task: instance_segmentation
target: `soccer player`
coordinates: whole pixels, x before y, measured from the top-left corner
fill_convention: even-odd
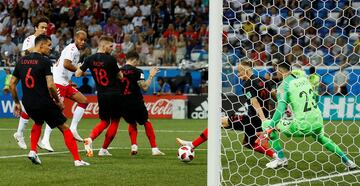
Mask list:
[[[145,131],[150,143],[152,150],[152,156],[165,155],[164,153],[159,150],[156,143],[155,134],[153,129],[152,124],[148,118],[148,113],[144,103],[143,97],[141,91],[142,90],[146,91],[149,87],[154,77],[158,73],[158,68],[154,67],[150,70],[149,78],[146,80],[144,79],[144,75],[142,70],[135,67],[139,64],[139,54],[133,51],[126,54],[126,64],[120,69],[124,76],[121,80],[123,89],[123,103],[122,103],[125,107],[123,110],[123,117],[128,124],[128,128],[129,134],[131,141],[131,155],[135,155],[138,153],[137,136],[137,124],[145,126]]]
[[[35,45],[35,38],[40,35],[45,33],[47,29],[47,24],[49,20],[45,17],[40,17],[34,24],[35,29],[35,33],[27,37],[24,41],[22,46],[22,50],[21,55],[24,56],[30,53],[34,47]],[[22,108],[22,113],[21,111],[18,127],[17,132],[13,135],[18,144],[18,146],[22,149],[27,149],[27,146],[24,139],[23,133],[25,129],[29,119],[29,117],[24,108]]]
[[[275,169],[283,166],[287,166],[288,161],[284,154],[282,147],[281,147],[278,133],[280,132],[289,137],[298,137],[311,136],[328,150],[334,153],[341,158],[346,167],[350,169],[354,169],[358,166],[349,159],[339,147],[330,139],[324,135],[323,120],[321,112],[316,103],[314,91],[308,79],[304,76],[297,76],[291,73],[289,64],[284,62],[278,65],[277,71],[283,80],[277,91],[277,107],[272,119],[263,122],[262,127],[264,131],[264,137],[268,138],[272,149],[277,153],[277,158],[266,164],[266,167]],[[293,120],[282,120],[281,118],[285,111],[287,105],[289,105],[293,113]]]
[[[71,82],[71,78],[74,73],[77,69],[77,65],[79,61],[80,55],[79,50],[84,49],[86,43],[87,37],[87,33],[81,30],[75,33],[74,40],[75,42],[70,44],[65,47],[61,53],[60,57],[53,67],[54,81],[60,95],[60,99],[68,98],[78,103],[75,109],[70,127],[74,137],[77,141],[82,142],[83,140],[80,136],[77,131],[77,126],[84,113],[85,110],[88,104],[87,98],[73,86],[77,86]],[[44,148],[54,151],[50,144],[50,136],[52,131],[50,127],[46,127],[43,138],[41,142],[44,146]]]
[[[89,163],[82,161],[79,155],[77,145],[69,128],[66,123],[66,119],[61,110],[62,110],[64,106],[62,101],[59,98],[53,81],[53,77],[50,69],[51,63],[49,59],[45,56],[49,55],[51,48],[51,38],[45,35],[38,35],[35,40],[35,46],[32,50],[32,52],[21,59],[16,65],[10,85],[11,92],[15,103],[14,112],[18,117],[21,111],[21,107],[17,93],[16,86],[20,79],[21,80],[23,95],[23,105],[27,111],[29,116],[33,119],[35,123],[31,131],[31,149],[27,157],[35,164],[42,164],[37,154],[37,144],[40,137],[43,124],[45,120],[51,128],[57,127],[63,134],[65,143],[73,157],[75,166],[87,166]]]
[[[316,70],[314,66],[312,66],[309,68],[310,76],[309,74],[308,79],[311,84],[314,91],[314,93],[316,97],[316,103],[318,103],[319,99],[319,93],[320,79],[319,75],[316,74]]]
[[[92,143],[102,132],[102,131],[108,127],[102,148],[99,152],[98,156],[112,156],[107,149],[115,136],[116,135],[121,115],[121,95],[120,79],[122,75],[118,66],[116,58],[110,55],[113,48],[113,38],[108,36],[102,36],[99,40],[99,45],[96,53],[86,58],[83,64],[79,67],[75,73],[75,77],[80,77],[89,68],[96,83],[97,95],[99,107],[99,117],[101,121],[94,127],[88,138],[84,139],[85,148],[87,156],[92,157],[93,155]]]
[[[226,117],[222,118],[222,126],[225,128],[231,128],[237,130],[243,130],[245,133],[243,141],[243,145],[247,148],[252,149],[255,151],[265,154],[274,159],[275,154],[272,150],[267,148],[267,144],[260,144],[260,141],[257,141],[259,132],[262,132],[261,122],[265,120],[265,116],[264,111],[267,115],[268,111],[265,106],[265,100],[269,100],[270,95],[268,90],[265,86],[265,84],[260,78],[253,76],[252,62],[245,60],[238,63],[238,75],[240,79],[244,80],[244,93],[247,99],[247,101],[244,106],[248,108],[247,110],[247,114],[239,115],[235,114],[226,119]],[[207,129],[205,129],[199,137],[191,143],[187,141],[177,138],[176,140],[179,145],[188,145],[192,147],[195,147],[200,144],[207,140]]]

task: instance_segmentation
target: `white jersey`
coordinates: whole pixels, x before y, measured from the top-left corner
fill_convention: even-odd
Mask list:
[[[22,47],[22,51],[25,51],[29,49],[34,47],[35,45],[35,40],[36,36],[35,35],[31,35],[27,37],[24,41]]]
[[[72,43],[68,45],[63,49],[63,50],[60,57],[56,63],[53,67],[53,73],[54,83],[59,84],[64,86],[68,85],[71,78],[74,73],[68,70],[64,67],[64,60],[66,59],[71,61],[72,65],[77,66],[80,57],[80,53],[78,49],[75,44],[76,43]]]

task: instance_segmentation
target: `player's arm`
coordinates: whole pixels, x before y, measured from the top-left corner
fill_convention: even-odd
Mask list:
[[[68,59],[64,59],[64,68],[72,72],[76,72],[76,71],[78,68],[72,64],[72,61]]]
[[[53,76],[51,75],[46,75],[46,80],[48,89],[52,98],[54,99],[56,104],[61,108],[59,109],[63,109],[64,107],[64,106],[58,95],[57,90],[55,86],[54,79],[53,81]]]
[[[85,72],[80,69],[82,68],[78,68],[75,72],[75,77],[80,77],[85,75]]]
[[[18,96],[16,87],[19,81],[19,79],[17,77],[13,76],[12,77],[10,81],[10,85],[9,86],[12,97],[15,103],[14,111],[14,115],[18,117],[19,116],[20,116],[21,111],[21,107],[20,102]]]
[[[142,90],[147,91],[150,86],[151,83],[155,75],[158,73],[159,69],[157,67],[153,67],[150,71],[149,77],[146,81],[142,80],[138,81],[138,83]]]
[[[262,121],[265,121],[266,119],[262,109],[259,102],[258,101],[256,97],[252,97],[254,98],[251,98],[251,103],[254,108]]]
[[[286,103],[287,90],[281,90],[279,94],[278,92],[277,98],[278,102],[277,101],[277,106],[274,114],[271,120],[270,121],[270,126],[271,128],[275,128],[276,125],[281,119],[286,110],[287,102]]]
[[[88,75],[87,74],[86,71],[88,67],[87,64],[88,66],[88,62],[87,58],[86,58],[83,63],[78,64],[77,68],[75,72],[75,77],[79,77]]]

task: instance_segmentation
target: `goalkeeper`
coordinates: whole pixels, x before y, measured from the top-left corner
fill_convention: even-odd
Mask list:
[[[266,167],[274,169],[288,164],[287,158],[285,156],[280,143],[278,131],[289,137],[291,136],[295,137],[312,136],[317,141],[322,144],[325,148],[339,156],[348,169],[354,169],[358,166],[349,159],[339,147],[330,139],[324,135],[323,122],[321,111],[319,109],[316,102],[316,95],[308,79],[304,76],[298,76],[290,72],[290,65],[284,62],[278,65],[277,72],[281,79],[284,79],[277,90],[277,99],[278,101],[276,110],[271,120],[264,121],[262,124],[263,131],[264,129],[264,134],[269,140],[270,145],[277,155],[275,159],[266,164]],[[293,112],[293,120],[281,120],[282,116],[285,111],[287,105],[289,105]]]

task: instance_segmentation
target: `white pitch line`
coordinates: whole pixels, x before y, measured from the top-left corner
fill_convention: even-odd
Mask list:
[[[199,133],[203,132],[201,130],[197,131],[191,130],[155,130],[156,132],[167,133]],[[12,128],[0,128],[0,131],[15,131],[18,129]],[[79,131],[88,131],[92,129],[90,129],[76,129]],[[128,130],[117,130],[120,132],[128,132]],[[139,132],[145,132],[145,130],[139,130]],[[30,131],[32,129],[25,129],[26,131]]]
[[[360,170],[355,170],[357,171],[352,171],[336,174],[325,176],[317,177],[309,179],[304,179],[295,181],[280,183],[272,185],[275,186],[284,186],[293,184],[297,184],[306,182],[310,182],[322,180],[327,179],[343,176],[349,175],[356,174],[360,173]]]
[[[58,152],[54,152],[38,153],[39,156],[52,155],[61,154],[65,154],[70,152],[68,151],[60,151]],[[29,155],[27,154],[23,154],[21,155],[14,155],[0,156],[0,159],[7,159],[23,157],[27,157]],[[130,148],[126,147],[109,147],[109,149],[114,150],[130,150]],[[179,150],[176,148],[161,148],[161,150]],[[195,149],[198,151],[205,151],[208,149]],[[147,150],[150,148],[138,148],[141,150]],[[85,150],[79,150],[79,152],[85,152]],[[95,151],[101,150],[99,149],[92,149]]]

